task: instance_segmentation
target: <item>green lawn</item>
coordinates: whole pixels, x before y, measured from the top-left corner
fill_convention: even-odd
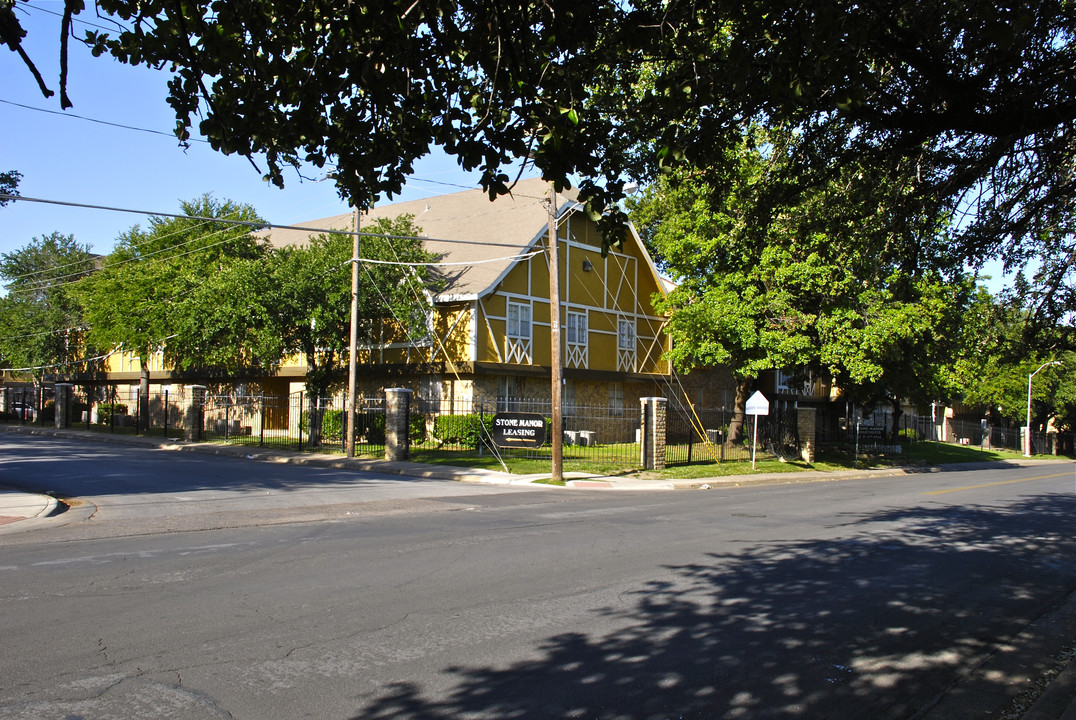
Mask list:
[[[901,453],[860,454],[858,460],[851,451],[825,449],[813,464],[796,461],[783,462],[760,452],[757,457],[756,470],[752,471],[750,460],[728,460],[718,463],[710,461],[704,447],[700,443],[693,454],[696,460],[689,464],[676,464],[660,471],[641,471],[638,467],[638,445],[632,444],[587,447],[565,446],[564,471],[607,476],[633,476],[657,479],[689,479],[779,472],[786,473],[908,466],[931,466],[945,464],[1021,458],[1021,452],[1001,450],[982,450],[978,447],[931,442],[916,442],[901,445]],[[549,474],[552,462],[548,456],[539,458],[505,457],[503,466],[497,458],[487,453],[480,457],[471,450],[445,449],[427,445],[414,445],[410,460],[419,463],[490,469],[518,474]],[[298,437],[293,442],[275,437],[265,444],[267,449],[297,449]],[[317,453],[341,454],[339,440],[327,439]],[[231,438],[231,444],[258,445],[250,437]],[[93,425],[90,432],[108,432],[114,429],[106,425]],[[132,427],[115,427],[116,434],[134,434]],[[686,453],[670,448],[670,457],[685,457]],[[147,434],[161,436],[162,430],[156,429]],[[181,434],[170,427],[170,437]],[[383,455],[363,455],[359,448],[360,456],[378,458]],[[211,442],[224,442],[224,437],[217,437]],[[84,424],[71,429],[85,429]]]
[[[665,479],[688,479],[781,472],[826,471],[903,466],[930,466],[944,464],[1022,458],[1021,452],[990,450],[982,451],[977,447],[928,442],[920,442],[903,446],[900,454],[868,456],[862,454],[857,462],[852,453],[829,453],[810,464],[800,461],[783,462],[767,455],[758,454],[754,472],[748,459],[719,463],[704,461],[674,465],[660,471],[640,471],[635,463],[600,460],[600,448],[595,448],[595,457],[582,459],[565,456],[563,471],[612,476],[634,475]],[[414,462],[482,468],[500,471],[504,469],[497,459],[488,455],[481,458],[453,451],[415,449],[411,455]],[[514,474],[549,473],[551,461],[547,459],[504,458],[508,471]]]

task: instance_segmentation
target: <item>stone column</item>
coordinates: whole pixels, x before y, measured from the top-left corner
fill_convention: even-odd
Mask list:
[[[409,420],[412,390],[403,388],[390,388],[385,390],[385,459],[392,461],[408,460],[410,445]]]
[[[203,413],[207,387],[202,385],[187,386],[188,396],[188,402],[184,418],[184,440],[191,442],[197,442],[202,440],[203,432]]]
[[[802,461],[813,464],[816,452],[817,424],[817,409],[812,407],[797,407],[797,430],[800,441],[800,453]]]
[[[662,397],[645,397],[640,399],[641,407],[641,426],[640,430],[641,450],[641,464],[644,469],[660,470],[666,467],[666,420],[667,400]]]
[[[73,385],[68,383],[57,383],[55,386],[54,407],[55,412],[54,421],[54,428],[66,428],[71,426],[71,409],[73,393]]]

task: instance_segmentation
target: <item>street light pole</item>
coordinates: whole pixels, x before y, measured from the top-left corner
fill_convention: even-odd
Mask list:
[[[1031,406],[1032,380],[1035,375],[1046,367],[1054,365],[1061,365],[1060,361],[1049,361],[1040,366],[1039,368],[1029,375],[1028,384],[1027,401],[1027,405],[1025,446],[1024,457],[1031,457]]]

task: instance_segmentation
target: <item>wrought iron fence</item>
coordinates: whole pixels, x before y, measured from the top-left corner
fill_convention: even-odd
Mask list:
[[[341,398],[311,398],[302,392],[284,396],[212,393],[195,409],[191,389],[158,388],[140,403],[137,386],[125,384],[75,389],[70,417],[72,425],[99,432],[142,434],[290,450],[343,453],[346,448],[346,413]],[[863,417],[838,404],[817,407],[815,440],[823,457],[826,451],[858,454],[899,454],[916,442],[939,442],[1023,451],[1023,428],[1015,426],[985,426],[981,420],[879,410]],[[760,416],[756,431],[752,416],[745,417],[738,433],[732,408],[697,409],[673,400],[667,405],[665,457],[667,465],[750,460],[756,438],[759,457],[796,457],[802,444],[795,405],[772,404],[769,416]],[[499,412],[533,413],[544,418],[549,431],[552,406],[548,399],[502,398],[496,401],[454,397],[450,402],[417,396],[412,403],[410,429],[412,459],[489,457],[552,459],[551,437],[540,447],[495,448],[491,440],[493,417]],[[640,408],[569,405],[563,406],[563,454],[565,461],[582,461],[623,470],[640,467]],[[55,416],[55,389],[50,385],[5,387],[3,421],[52,426]],[[383,457],[385,450],[385,414],[383,397],[358,400],[355,424],[355,451],[358,456]],[[1074,436],[1032,432],[1032,454],[1073,453]]]
[[[313,398],[301,392],[283,396],[247,395],[207,395],[203,404],[200,421],[204,440],[262,447],[303,451],[344,451],[346,447],[346,413],[342,402],[335,398]],[[384,453],[385,428],[383,399],[361,399],[356,406],[356,454],[378,456]]]
[[[473,400],[456,398],[450,403],[420,397],[412,407],[412,451],[418,454],[454,454],[459,457],[499,456],[505,458],[552,459],[552,439],[549,433],[551,428],[552,404],[548,399],[518,398],[503,398],[497,401]],[[582,406],[573,404],[562,409],[563,433],[562,452],[565,460],[579,460],[624,467],[634,467],[639,463],[640,451],[638,439],[639,409]],[[533,413],[546,419],[546,442],[539,447],[498,448],[492,444],[493,418],[498,412]]]
[[[137,386],[126,385],[108,385],[94,389],[78,388],[73,395],[71,422],[72,426],[82,426],[92,431],[177,438],[184,436],[186,411],[190,401],[188,392],[184,389],[175,390],[168,388],[153,389],[141,403]]]
[[[1025,429],[1015,424],[1001,425],[988,425],[980,419],[950,418],[937,414],[903,412],[898,414],[886,409],[880,409],[863,416],[853,415],[847,411],[842,417],[831,417],[825,422],[820,422],[818,438],[821,445],[830,450],[871,454],[899,454],[906,446],[919,442],[934,442],[1020,452],[1024,450],[1023,437]],[[1031,454],[1071,453],[1074,445],[1073,435],[1032,431],[1030,435]]]
[[[800,444],[794,412],[775,403],[769,415],[755,417],[743,415],[738,428],[734,411],[730,408],[694,408],[681,403],[670,403],[667,413],[666,452],[666,463],[670,465],[712,462],[749,461],[754,450],[756,457],[779,457],[788,458],[797,456]]]
[[[25,425],[52,425],[54,420],[53,388],[49,386],[17,386],[5,389],[6,396],[5,419],[9,422]]]

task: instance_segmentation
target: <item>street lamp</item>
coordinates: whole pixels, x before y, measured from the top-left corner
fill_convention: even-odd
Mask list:
[[[1028,383],[1027,404],[1025,450],[1024,457],[1031,457],[1031,404],[1032,382],[1033,377],[1047,366],[1060,365],[1061,361],[1049,361],[1040,366],[1039,368],[1029,375]]]

